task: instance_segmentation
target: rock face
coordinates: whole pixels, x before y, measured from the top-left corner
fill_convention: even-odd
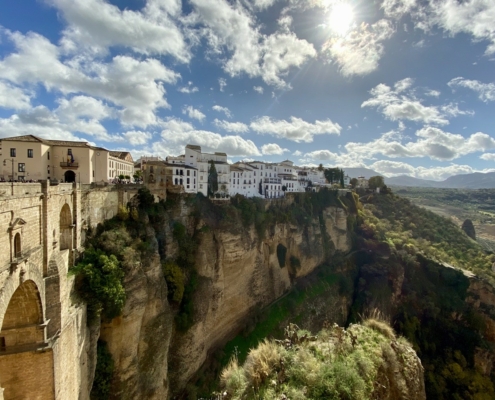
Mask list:
[[[173,332],[173,315],[167,299],[167,289],[157,252],[154,258],[137,267],[127,275],[125,284],[127,299],[123,315],[110,323],[101,325],[101,339],[106,341],[115,362],[115,376],[112,385],[112,397],[122,399],[146,398],[151,399],[163,399],[183,389],[191,377],[198,371],[210,352],[236,334],[247,317],[256,310],[269,304],[287,292],[294,280],[311,272],[338,250],[345,252],[351,250],[347,229],[347,215],[344,210],[331,207],[323,212],[323,221],[315,219],[305,229],[289,224],[278,224],[269,227],[261,239],[253,227],[248,230],[235,223],[222,228],[205,229],[205,221],[191,216],[190,210],[182,203],[172,214],[165,229],[165,250],[167,258],[175,259],[179,247],[172,234],[172,220],[183,224],[191,236],[195,233],[198,243],[195,268],[198,274],[198,285],[194,293],[195,320],[193,326],[184,333]],[[286,247],[285,266],[281,267],[276,251],[279,245]]]
[[[172,384],[177,388],[183,388],[187,382],[205,361],[209,352],[228,340],[239,330],[246,318],[255,310],[266,306],[284,294],[290,287],[293,280],[308,274],[324,261],[329,254],[328,244],[323,237],[327,233],[330,239],[330,246],[344,252],[351,249],[346,227],[346,214],[344,210],[331,207],[324,211],[324,230],[316,219],[305,231],[291,224],[278,224],[265,234],[266,238],[260,241],[253,227],[248,231],[241,229],[225,231],[213,230],[201,236],[196,266],[200,279],[200,284],[195,294],[194,302],[197,307],[197,322],[185,333],[176,335],[173,341],[171,357],[174,366],[170,371]],[[277,255],[277,246],[281,244],[287,248],[285,267],[281,268]],[[290,257],[296,257],[300,262],[300,268],[291,267]]]
[[[167,370],[168,366],[167,359],[173,326],[173,317],[167,301],[167,288],[164,280],[158,255],[142,263],[127,275],[125,283],[127,299],[122,316],[114,319],[111,323],[102,324],[100,338],[106,341],[115,363],[115,371],[111,397],[115,399],[163,399],[167,398],[168,388]]]

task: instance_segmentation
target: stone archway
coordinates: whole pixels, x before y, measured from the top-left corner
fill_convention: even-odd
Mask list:
[[[4,317],[0,333],[0,341],[3,343],[6,350],[28,347],[36,347],[44,343],[44,327],[41,327],[43,320],[43,310],[39,291],[34,281],[28,280],[19,286],[14,293],[11,298]]]
[[[76,178],[74,171],[70,170],[69,170],[65,172],[64,177],[64,182],[69,183],[75,182]]]
[[[59,242],[60,246],[60,250],[72,249],[72,214],[69,206],[66,202],[62,208],[60,214],[60,238]]]
[[[53,352],[51,348],[46,348],[45,339],[42,299],[36,283],[32,280],[26,280],[17,288],[11,297],[6,310],[0,332],[0,379],[0,387],[4,389],[4,399],[34,399],[51,400],[55,399],[54,382]]]

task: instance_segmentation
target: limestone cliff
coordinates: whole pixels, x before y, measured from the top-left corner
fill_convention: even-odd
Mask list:
[[[302,227],[287,223],[271,223],[262,233],[253,226],[245,228],[238,220],[226,221],[216,227],[180,200],[155,229],[148,227],[147,238],[153,237],[151,248],[156,249],[151,257],[136,263],[125,279],[127,299],[122,316],[102,325],[100,338],[106,341],[115,363],[115,371],[112,386],[112,397],[122,399],[146,398],[151,399],[163,399],[182,390],[205,361],[209,353],[235,335],[254,311],[266,306],[287,292],[295,280],[311,272],[338,250],[344,253],[351,248],[347,228],[347,213],[340,207],[326,207],[318,218],[314,218]],[[198,283],[193,296],[195,315],[192,326],[184,333],[174,329],[173,314],[178,312],[176,306],[168,305],[167,288],[160,261],[176,258],[180,246],[172,232],[175,223],[183,224],[197,243],[194,267],[197,273]],[[282,265],[276,250],[280,244],[287,250]],[[153,236],[160,236],[159,243]]]
[[[136,263],[135,267],[126,275],[125,284],[127,299],[123,314],[109,323],[102,323],[100,339],[106,341],[115,363],[115,372],[112,387],[111,398],[118,399],[135,399],[139,398],[156,399],[162,399],[167,398],[168,389],[167,374],[169,345],[173,328],[173,317],[167,299],[167,288],[164,280],[159,258],[157,253],[153,258]]]
[[[324,230],[320,225],[319,220],[315,220],[304,229],[290,224],[277,224],[269,229],[264,239],[260,240],[254,228],[248,229],[212,230],[201,235],[196,267],[201,280],[193,301],[197,307],[197,319],[192,327],[185,333],[174,335],[171,356],[172,367],[170,378],[176,388],[183,388],[192,375],[200,368],[210,351],[225,342],[241,328],[247,317],[255,310],[266,306],[284,294],[291,286],[292,281],[311,272],[319,265],[324,262],[329,253],[326,245],[344,252],[350,249],[345,211],[341,208],[329,207],[324,212]],[[281,269],[277,255],[277,247],[281,244],[287,248],[286,259],[286,267]],[[300,268],[290,268],[290,256],[300,259]],[[330,243],[326,243],[323,237],[326,231],[330,238]],[[202,225],[200,220],[198,228]]]

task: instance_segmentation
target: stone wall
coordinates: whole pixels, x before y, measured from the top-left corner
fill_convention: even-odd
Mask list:
[[[4,389],[3,397],[7,400],[55,400],[54,385],[53,352],[49,349],[47,351],[40,352],[32,351],[21,353],[0,356],[1,385]],[[69,399],[72,397],[67,397],[64,399]]]
[[[93,226],[117,214],[119,201],[127,197],[119,194],[116,186],[93,189],[74,184],[51,185],[47,182],[29,184],[19,183],[0,183],[0,287],[0,389],[6,399],[54,399],[58,400],[75,399],[85,400],[89,398],[94,373],[96,344],[99,335],[87,328],[85,305],[73,301],[74,278],[68,274],[70,267],[76,260],[84,242],[84,231],[90,222]],[[134,196],[137,190],[127,195]]]

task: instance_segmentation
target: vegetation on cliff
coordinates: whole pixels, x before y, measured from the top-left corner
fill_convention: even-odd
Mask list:
[[[350,320],[357,317],[358,312],[369,307],[378,307],[390,315],[395,329],[409,340],[420,357],[425,368],[425,383],[428,399],[495,399],[494,376],[486,376],[476,367],[475,356],[477,349],[489,349],[493,346],[483,338],[486,328],[482,312],[467,300],[470,281],[464,270],[471,270],[493,284],[494,280],[491,266],[494,260],[493,255],[486,252],[451,221],[418,207],[411,205],[409,201],[392,194],[375,195],[363,198],[366,204],[357,227],[357,252],[355,257],[359,272],[355,288],[355,297]],[[459,269],[448,267],[445,262]]]
[[[347,330],[336,325],[324,329],[316,336],[312,336],[306,331],[300,330],[295,324],[290,324],[285,330],[285,340],[266,340],[250,351],[244,365],[240,366],[237,359],[233,358],[221,375],[224,399],[320,399],[324,398],[333,399],[421,399],[425,399],[421,365],[415,353],[405,339],[395,337],[392,329],[385,322],[377,320],[368,320],[362,325],[350,325]]]
[[[438,261],[471,271],[495,284],[495,278],[491,271],[491,267],[495,260],[494,255],[486,252],[482,247],[470,238],[451,221],[425,209],[414,205],[408,200],[392,194],[372,195],[365,199],[366,207],[362,214],[363,220],[359,233],[365,241],[370,239],[380,243],[387,243],[391,248],[401,251],[402,256],[407,258],[406,253],[413,257],[418,252]]]

